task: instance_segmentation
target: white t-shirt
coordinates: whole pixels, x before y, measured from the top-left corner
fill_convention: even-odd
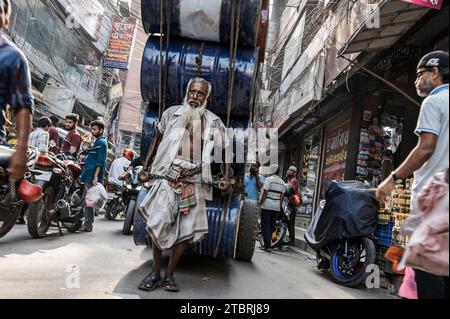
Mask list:
[[[280,177],[276,175],[273,175],[265,179],[263,187],[263,190],[268,191],[267,196],[262,206],[263,209],[268,210],[279,212],[281,207],[280,203],[281,195],[285,193],[286,189],[286,185]]]
[[[110,167],[108,179],[110,183],[113,183],[120,186],[123,186],[123,181],[118,180],[117,178],[121,175],[125,173],[124,167],[128,167],[129,166],[131,162],[125,157],[121,157],[115,160],[114,160]]]
[[[422,104],[417,126],[415,133],[420,136],[420,133],[426,132],[434,134],[438,136],[437,143],[432,157],[418,170],[414,174],[414,182],[412,194],[415,198],[421,190],[432,176],[437,173],[446,170],[449,166],[449,93],[448,84],[439,87],[432,91],[428,97],[424,100]]]

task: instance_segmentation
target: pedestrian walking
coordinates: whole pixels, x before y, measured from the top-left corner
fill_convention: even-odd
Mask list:
[[[409,236],[415,231],[421,221],[418,206],[418,196],[428,180],[434,175],[439,172],[445,171],[449,163],[449,61],[448,53],[441,51],[435,51],[424,56],[420,61],[417,67],[416,89],[419,96],[426,97],[421,106],[417,127],[415,131],[419,138],[418,144],[403,163],[379,186],[376,192],[377,199],[381,202],[385,202],[387,197],[395,187],[395,182],[400,179],[404,179],[414,173],[414,183],[412,189],[412,212],[403,225],[401,231],[402,235]],[[419,297],[426,295],[424,291],[435,285],[431,290],[439,291],[436,275],[428,273],[415,269],[416,274],[415,278]]]
[[[149,151],[148,164],[153,159],[150,173],[154,176],[158,176],[151,189],[139,208],[141,215],[147,222],[147,231],[152,242],[153,256],[153,271],[143,279],[138,288],[142,290],[151,291],[161,285],[166,291],[177,292],[179,288],[174,277],[174,271],[184,251],[186,244],[200,242],[208,232],[208,223],[205,200],[212,200],[212,190],[211,185],[212,179],[211,170],[212,150],[217,146],[222,147],[226,140],[225,127],[220,118],[210,111],[206,109],[211,91],[211,84],[202,78],[194,78],[189,83],[183,105],[173,106],[164,112],[158,125],[158,133],[155,146]],[[161,260],[162,250],[171,249],[172,254],[163,279],[161,279]],[[205,129],[207,133],[213,131],[221,135],[221,146],[214,138],[213,134],[204,134]],[[198,143],[193,143],[196,138],[200,139]],[[203,135],[210,136],[202,140]]]
[[[300,205],[300,198],[299,194],[300,192],[300,188],[299,183],[296,177],[297,173],[297,169],[295,166],[291,166],[287,171],[286,176],[286,182],[290,184],[293,189],[293,194],[290,196],[289,200],[295,208]],[[287,223],[289,235],[289,241],[287,244],[291,246],[295,246],[295,222],[297,211],[297,209],[292,209],[290,214],[288,223]]]
[[[258,201],[260,197],[260,193],[263,186],[264,177],[259,175],[260,163],[256,161],[256,163],[251,164],[249,169],[249,173],[245,175],[244,179],[245,195],[245,199]]]
[[[33,109],[33,96],[31,90],[31,76],[27,60],[23,53],[13,44],[7,39],[4,30],[8,28],[11,11],[11,5],[10,0],[0,0],[0,145],[7,146],[5,127],[6,121],[5,115],[8,107],[15,114],[17,134],[16,138],[17,142],[16,151],[10,161],[8,169],[10,181],[16,181],[22,177],[26,170],[28,143],[28,139],[31,126],[31,116]]]
[[[44,116],[45,117],[42,117],[38,120],[36,129],[32,132],[29,136],[28,142],[29,146],[37,148],[40,151],[38,152],[42,152],[46,153],[49,149],[49,130],[51,126],[51,122],[49,118]]]
[[[75,154],[79,151],[81,143],[81,136],[77,129],[79,118],[78,114],[70,114],[65,116],[65,127],[68,132],[66,136],[63,140],[61,144],[60,151],[62,153],[66,153]]]
[[[283,180],[278,176],[279,172],[279,167],[275,164],[270,166],[271,175],[264,180],[264,184],[262,190],[262,195],[259,204],[261,215],[261,230],[264,242],[264,248],[266,252],[271,252],[272,233],[275,231],[276,221],[282,209],[282,204],[284,200],[284,195],[286,190],[286,186]]]
[[[85,192],[84,197],[90,188],[97,185],[97,183],[102,183],[103,181],[106,169],[108,145],[106,139],[103,135],[105,126],[103,122],[97,120],[92,122],[90,126],[91,127],[90,131],[92,135],[96,140],[91,150],[88,154],[86,161],[80,180],[85,183]],[[94,208],[86,206],[84,202],[84,213],[85,221],[80,231],[92,232],[93,228],[94,218],[95,215]]]

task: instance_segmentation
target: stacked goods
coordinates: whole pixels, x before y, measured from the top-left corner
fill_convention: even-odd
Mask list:
[[[383,130],[380,126],[377,118],[373,118],[372,123],[368,128],[361,128],[361,132],[356,174],[358,180],[365,181],[369,181],[373,187],[377,187],[381,180],[381,166],[384,147],[383,141],[384,139],[384,134]]]
[[[148,103],[150,109],[161,111],[170,106],[182,104],[188,82],[194,77],[203,77],[212,84],[212,90],[208,105],[208,109],[225,119],[230,111],[231,118],[248,119],[254,103],[259,62],[264,55],[267,31],[269,0],[203,0],[193,1],[171,0],[143,0],[141,5],[144,30],[150,35],[143,55],[141,73],[141,89],[143,100]],[[231,100],[232,109],[228,110],[229,100]],[[164,35],[162,44],[160,34]]]
[[[386,207],[379,209],[378,214],[379,225],[377,229],[376,236],[378,239],[378,244],[384,246],[388,246],[392,244],[402,247],[405,247],[407,243],[407,238],[400,235],[400,228],[409,215],[411,208],[411,191],[412,179],[407,179],[405,183],[401,182],[397,182],[395,189],[392,193]]]
[[[232,11],[240,9],[239,30],[238,40],[239,46],[252,47],[263,47],[266,40],[268,17],[268,9],[269,1],[265,0],[241,0],[239,9],[239,1],[233,0],[213,0],[199,1],[165,0],[163,6],[163,30],[167,30],[168,12],[170,15],[171,36],[175,37],[226,44],[231,43],[232,27]],[[142,17],[144,29],[147,33],[160,33],[161,23],[160,0],[142,0]]]
[[[212,89],[207,108],[219,116],[227,114],[228,85],[230,76],[229,67],[229,48],[212,42],[206,43],[197,42],[187,39],[172,39],[169,44],[167,56],[168,57],[167,76],[164,86],[166,90],[165,97],[165,107],[182,104],[187,85],[191,79],[197,76],[200,70],[200,76],[211,82]],[[232,117],[248,118],[254,95],[254,85],[257,72],[258,49],[250,48],[242,48],[237,50],[237,62],[235,67],[233,93],[232,99],[233,103]],[[160,44],[159,37],[150,36],[144,50],[141,73],[141,89],[143,100],[157,105],[159,100],[159,84],[160,69],[159,65],[160,53]],[[202,57],[200,68],[197,63],[200,52]],[[166,53],[163,53],[163,64],[165,64]]]

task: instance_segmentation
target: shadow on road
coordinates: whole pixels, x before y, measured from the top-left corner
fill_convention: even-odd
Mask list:
[[[214,258],[207,256],[202,256],[188,250],[182,258],[174,274],[177,281],[180,287],[180,293],[166,293],[161,287],[151,292],[141,291],[137,287],[142,280],[152,269],[152,255],[151,248],[142,250],[141,257],[149,259],[138,268],[131,271],[118,282],[113,291],[113,295],[120,296],[131,296],[135,298],[151,299],[170,298],[191,298],[193,294],[197,297],[201,296],[204,291],[204,297],[215,298],[221,297],[213,295],[219,286],[222,295],[230,286],[230,281],[233,275],[233,263],[239,262],[241,268],[243,267],[247,268],[251,271],[255,267],[252,263],[236,261],[230,258]],[[164,251],[162,259],[162,277],[170,258],[170,251]]]
[[[70,233],[63,229],[63,236],[61,237],[56,227],[52,227],[46,237],[39,239],[33,239],[29,234],[26,225],[15,225],[13,231],[0,239],[0,258],[7,256],[5,255],[13,254],[26,255],[31,254],[45,250],[57,249],[67,245],[71,242],[75,241],[78,236],[83,236],[83,233]],[[67,238],[71,238],[68,242]]]

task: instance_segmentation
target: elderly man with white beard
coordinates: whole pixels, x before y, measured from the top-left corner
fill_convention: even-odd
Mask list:
[[[211,155],[214,148],[215,157],[218,146],[221,150],[228,145],[224,125],[220,118],[206,108],[211,89],[210,83],[201,78],[194,78],[189,82],[183,105],[173,106],[164,112],[158,125],[158,133],[149,151],[146,164],[151,163],[150,173],[153,185],[138,210],[147,223],[147,236],[151,240],[153,251],[153,271],[143,279],[138,288],[142,290],[151,291],[160,286],[167,291],[177,292],[179,289],[173,275],[175,269],[184,251],[186,244],[199,242],[208,232],[208,222],[206,212],[205,200],[212,200],[212,186],[213,182],[210,165],[212,161]],[[172,254],[163,279],[161,279],[161,260],[162,250],[172,249]]]

